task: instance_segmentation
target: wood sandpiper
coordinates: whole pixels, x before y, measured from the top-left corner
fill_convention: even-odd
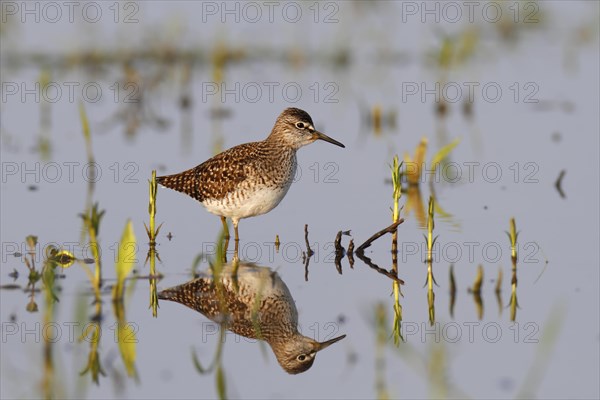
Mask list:
[[[158,292],[159,299],[177,302],[201,313],[211,320],[221,324],[225,328],[239,335],[250,338],[264,340],[270,345],[280,365],[287,373],[294,374],[304,372],[312,366],[317,352],[344,338],[346,334],[320,343],[298,332],[298,315],[294,300],[288,288],[278,274],[269,268],[242,262],[226,264],[218,274],[208,271],[201,273],[200,277],[178,286]]]
[[[320,139],[341,147],[346,147],[341,143],[316,130],[309,113],[297,108],[287,108],[279,115],[269,136],[263,141],[241,144],[216,155],[198,166],[177,174],[157,177],[157,182],[163,186],[184,193],[201,202],[208,211],[221,217],[227,239],[229,236],[225,217],[231,218],[234,227],[236,248],[239,240],[238,225],[240,219],[265,214],[277,206],[286,194],[295,176],[297,165],[296,152],[299,148]]]

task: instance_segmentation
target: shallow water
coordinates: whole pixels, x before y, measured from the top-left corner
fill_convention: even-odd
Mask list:
[[[28,269],[15,252],[26,254],[25,236],[36,234],[42,247],[53,242],[82,258],[91,257],[79,216],[91,200],[107,211],[99,228],[105,288],[115,284],[114,256],[127,219],[132,219],[138,244],[136,272],[148,275],[144,221],[148,223],[148,179],[153,168],[160,174],[180,172],[209,158],[216,149],[265,138],[282,108],[293,106],[309,111],[318,129],[347,145],[345,150],[320,141],[298,151],[299,174],[283,202],[269,214],[240,221],[240,259],[276,269],[294,297],[303,334],[322,341],[344,333],[348,337],[318,355],[312,368],[304,374],[289,376],[257,342],[227,333],[222,362],[230,398],[370,398],[388,392],[390,397],[562,397],[597,398],[599,365],[598,142],[598,4],[551,2],[539,4],[539,23],[510,24],[502,37],[499,25],[481,19],[470,25],[465,13],[458,23],[423,23],[405,7],[419,3],[323,3],[316,24],[314,11],[302,4],[303,18],[295,24],[274,13],[275,21],[262,20],[225,24],[206,7],[219,3],[140,3],[135,24],[115,23],[108,3],[102,3],[104,18],[93,26],[80,16],[73,22],[20,22],[9,15],[2,32],[2,262],[1,285],[13,284],[12,270],[20,272],[15,284],[26,287]],[[2,397],[40,397],[42,393],[44,333],[53,328],[57,396],[216,398],[215,374],[199,375],[192,362],[192,348],[205,365],[214,357],[219,327],[197,313],[177,304],[160,302],[157,318],[152,318],[147,279],[128,281],[124,315],[135,331],[138,381],[127,376],[114,337],[115,323],[109,291],[104,294],[99,353],[106,374],[95,386],[89,374],[79,377],[87,362],[90,343],[76,338],[95,310],[88,280],[83,268],[78,263],[63,271],[53,325],[44,324],[44,294],[34,294],[40,312],[26,312],[29,295],[19,290],[0,289],[2,320]],[[402,304],[404,342],[395,350],[391,336],[393,302],[391,281],[356,258],[353,269],[344,257],[340,274],[335,265],[334,239],[338,230],[352,231],[341,239],[345,249],[352,238],[356,246],[391,223],[392,190],[389,166],[395,154],[413,153],[422,137],[428,137],[427,162],[443,145],[460,136],[460,144],[450,153],[446,171],[460,174],[460,179],[434,179],[436,248],[434,258],[436,324],[428,326],[424,226],[432,176],[426,176],[420,190],[402,195],[404,223],[399,226],[399,277],[404,280]],[[190,280],[193,260],[200,252],[214,255],[221,222],[189,197],[159,188],[156,221],[163,224],[158,240],[160,290]],[[133,60],[128,70],[122,61],[93,62],[43,66],[29,55],[35,52],[53,55],[99,50],[124,56],[140,49],[159,49],[166,55],[189,49],[196,58],[189,70],[178,56],[166,63],[153,56]],[[477,27],[479,41],[469,59],[446,70],[434,64],[446,32],[458,50],[463,31]],[[519,234],[517,322],[510,322],[511,269],[509,221],[514,216]],[[86,177],[90,173],[78,108],[81,98],[90,121],[97,179],[91,195]],[[391,236],[385,235],[365,252],[381,268],[391,269]],[[482,319],[469,291],[480,264],[484,267]],[[375,313],[380,302],[387,312],[385,348],[377,348]],[[218,44],[223,49],[242,49],[224,68],[210,54]],[[424,93],[438,82],[448,104],[446,117],[439,117],[435,95]],[[51,84],[39,100],[25,91],[47,74]],[[313,251],[306,282],[303,260],[305,223]],[[453,263],[457,289],[453,317],[450,313],[449,267]],[[143,90],[142,102],[126,103],[126,81]],[[385,113],[379,134],[367,117],[376,105]],[[499,268],[504,272],[500,305],[493,289]],[[474,88],[473,114],[463,112],[469,88]],[[221,75],[230,94],[211,94]],[[48,139],[52,150],[46,155],[37,147],[40,136]],[[562,183],[564,199],[554,185],[561,170],[567,170]],[[100,87],[103,95],[94,103],[91,90]],[[121,8],[120,19],[138,8]],[[51,89],[63,89],[55,102]],[[278,252],[274,246],[276,234],[282,241]],[[338,22],[324,23],[330,12]],[[532,10],[524,2],[521,17]],[[94,87],[85,95],[79,88]]]

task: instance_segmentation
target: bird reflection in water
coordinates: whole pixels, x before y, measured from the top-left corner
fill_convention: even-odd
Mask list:
[[[225,265],[220,273],[214,274],[210,271],[203,272],[200,277],[178,286],[159,292],[158,298],[180,303],[201,313],[214,322],[222,324],[230,331],[245,337],[264,340],[270,345],[280,365],[287,373],[294,374],[304,372],[312,366],[317,352],[344,338],[345,334],[323,342],[319,342],[298,333],[298,313],[293,299],[288,288],[277,273],[269,268],[241,262],[237,265],[231,264]]]

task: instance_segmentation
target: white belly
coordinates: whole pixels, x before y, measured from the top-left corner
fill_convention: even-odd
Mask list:
[[[224,200],[206,199],[203,204],[209,212],[221,216],[227,217],[238,220],[267,213],[277,206],[286,194],[290,186],[289,184],[282,187],[264,187],[250,193],[244,195],[239,192],[229,193]]]

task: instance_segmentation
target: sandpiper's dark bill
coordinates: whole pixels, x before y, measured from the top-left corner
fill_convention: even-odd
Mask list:
[[[345,146],[340,142],[318,131],[315,131],[313,134],[316,139],[318,139],[331,143],[340,147],[345,148]]]

